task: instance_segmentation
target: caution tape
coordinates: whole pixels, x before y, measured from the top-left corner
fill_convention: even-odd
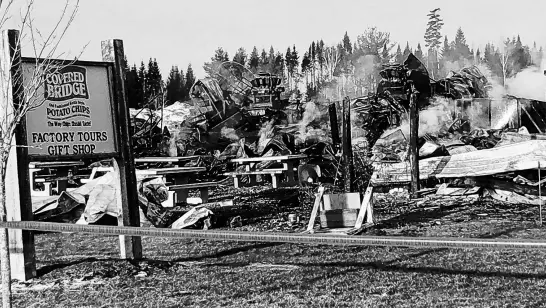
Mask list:
[[[435,248],[452,248],[456,249],[477,248],[504,249],[523,249],[546,250],[546,242],[535,240],[521,240],[462,238],[401,237],[373,236],[351,236],[327,233],[315,234],[229,231],[148,228],[140,227],[110,226],[86,225],[27,221],[19,222],[0,222],[0,228],[17,229],[53,232],[68,232],[113,235],[183,238],[188,239],[198,239],[220,241],[240,241],[263,242],[292,243],[328,245],[384,246]]]

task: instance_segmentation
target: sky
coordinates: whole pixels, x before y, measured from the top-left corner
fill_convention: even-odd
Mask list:
[[[488,42],[499,43],[505,38],[520,35],[523,43],[531,45],[535,41],[546,48],[546,1],[542,0],[421,0],[417,1],[397,0],[337,0],[333,1],[315,0],[286,0],[264,1],[236,0],[198,0],[194,1],[166,0],[80,0],[76,17],[57,48],[64,58],[71,58],[81,53],[81,60],[101,61],[100,43],[103,39],[122,39],[129,63],[149,62],[149,57],[156,58],[164,78],[174,64],[185,70],[190,62],[198,78],[204,77],[203,63],[209,61],[217,47],[223,47],[232,58],[239,47],[244,47],[249,55],[254,45],[269,50],[270,45],[284,54],[288,46],[295,45],[301,56],[313,40],[323,39],[326,44],[337,44],[347,31],[352,42],[370,26],[391,33],[391,40],[401,44],[403,49],[407,41],[413,48],[420,42],[423,48],[428,11],[440,7],[440,14],[444,22],[442,32],[451,42],[459,26],[463,30],[470,48],[482,48]],[[67,0],[34,0],[32,14],[34,27],[44,34],[52,30]],[[16,0],[7,15],[11,17],[2,28],[19,28],[21,12],[28,0]],[[32,56],[32,48],[23,44],[23,56]],[[77,1],[68,0],[72,8]]]

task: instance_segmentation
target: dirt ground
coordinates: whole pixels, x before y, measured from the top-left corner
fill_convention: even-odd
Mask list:
[[[546,252],[533,250],[442,249],[334,246],[210,241],[157,238],[143,238],[144,261],[119,260],[118,238],[95,235],[51,234],[36,234],[38,277],[28,282],[16,282],[13,288],[15,307],[518,307],[542,307],[546,301],[546,273],[544,267]],[[376,225],[366,231],[363,235],[424,236],[542,239],[546,237],[546,228],[537,227],[538,208],[533,206],[504,204],[487,200],[432,198],[408,202],[404,196],[376,195],[375,210]],[[307,223],[312,199],[295,189],[286,189],[280,193],[261,187],[237,192],[235,203],[246,209],[239,212],[243,225],[239,227],[217,226],[222,229],[281,232],[301,232]],[[299,215],[301,223],[289,225],[287,217],[292,213]],[[211,194],[212,198],[233,193],[229,191],[219,191]]]

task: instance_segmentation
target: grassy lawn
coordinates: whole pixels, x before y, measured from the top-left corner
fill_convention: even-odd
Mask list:
[[[13,286],[15,307],[541,307],[546,305],[546,251],[463,249],[430,249],[377,247],[323,246],[237,242],[220,242],[158,238],[143,238],[145,260],[136,263],[119,259],[118,238],[81,234],[41,234],[36,236],[39,277],[27,283],[17,283]],[[408,205],[405,209],[400,206],[377,205],[377,216],[383,221],[367,234],[542,239],[546,238],[546,228],[537,228],[535,222],[537,209],[533,207],[466,203],[457,203],[437,208],[428,204]]]

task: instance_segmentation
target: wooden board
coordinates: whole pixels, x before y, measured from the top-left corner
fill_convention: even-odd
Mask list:
[[[306,155],[302,154],[300,155],[295,155],[273,156],[260,157],[244,158],[240,158],[232,159],[231,162],[240,163],[254,162],[271,161],[276,161],[293,160],[305,158],[309,157]]]
[[[310,232],[314,230],[314,225],[323,196],[325,187],[321,186],[318,190],[315,201],[308,224],[306,231],[306,232]]]
[[[176,185],[172,185],[168,186],[168,189],[171,191],[183,189],[193,189],[198,188],[215,187],[219,186],[219,183],[217,182],[204,182],[200,183],[193,183]]]
[[[367,223],[373,223],[373,190],[373,186],[369,185],[367,188],[363,198],[359,213],[355,224],[355,229],[360,229],[362,226],[365,217]]]
[[[224,175],[233,176],[252,175],[272,174],[281,174],[286,170],[284,169],[262,169],[264,170],[246,171],[240,172],[236,172],[224,173]]]
[[[163,168],[145,169],[141,169],[135,171],[139,175],[161,175],[172,174],[189,173],[206,171],[206,167],[175,167],[171,168]]]
[[[80,161],[67,161],[61,162],[63,161],[58,161],[56,162],[32,162],[29,164],[29,168],[65,168],[84,165],[84,162]]]
[[[158,163],[163,162],[167,163],[172,162],[180,162],[193,160],[204,156],[194,155],[193,156],[175,157],[146,157],[136,158],[135,161],[137,163]]]
[[[344,193],[340,194],[325,194],[323,198],[323,205],[321,208],[322,211],[340,209],[356,209],[360,208],[360,193]]]

